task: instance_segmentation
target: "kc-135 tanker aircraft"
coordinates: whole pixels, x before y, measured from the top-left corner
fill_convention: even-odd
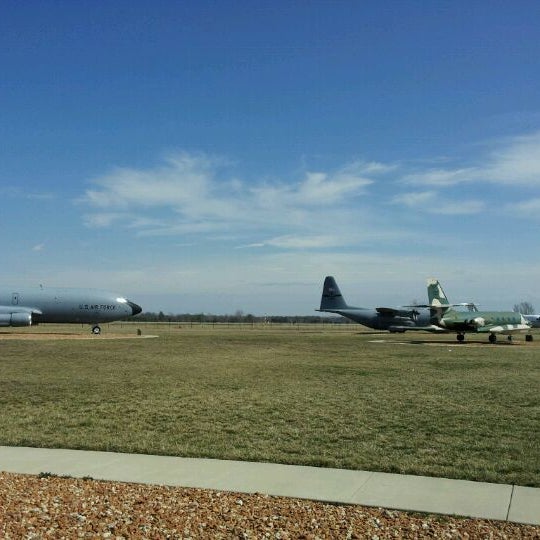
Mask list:
[[[101,290],[77,288],[56,288],[41,287],[37,288],[28,288],[0,289],[0,327],[14,326],[19,327],[42,323],[86,323],[92,325],[93,334],[99,334],[101,330],[99,323],[110,322],[138,314],[142,311],[141,307],[118,294]]]

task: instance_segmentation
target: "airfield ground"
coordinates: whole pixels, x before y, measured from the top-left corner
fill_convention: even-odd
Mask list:
[[[395,334],[364,332],[356,325],[226,325],[118,323],[104,326],[102,336],[90,336],[88,327],[43,325],[32,329],[1,329],[0,336],[0,445],[37,446],[262,461],[435,476],[540,487],[539,451],[540,430],[540,336],[530,344],[519,335],[510,346],[503,339],[496,345],[487,344],[485,336],[470,338],[461,346],[452,337],[417,333]]]
[[[460,346],[449,336],[376,334],[352,325],[224,325],[119,323],[104,326],[102,336],[91,336],[87,327],[45,325],[29,329],[1,329],[0,334],[0,445],[74,448],[276,462],[371,470],[540,486],[539,452],[540,376],[540,339],[526,344],[521,336],[511,345],[503,341],[494,346],[477,337]],[[378,509],[329,505],[292,499],[56,478],[0,474],[0,531],[6,538],[45,533],[53,537],[95,535],[215,538],[243,537],[308,538],[362,537],[540,538],[540,528],[501,522],[418,515]]]

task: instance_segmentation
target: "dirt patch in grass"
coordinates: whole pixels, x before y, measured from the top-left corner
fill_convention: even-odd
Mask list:
[[[101,340],[124,339],[131,339],[152,338],[159,337],[154,335],[140,335],[112,334],[104,334],[96,335],[76,333],[30,333],[0,332],[0,340],[34,340],[38,341],[49,340]]]

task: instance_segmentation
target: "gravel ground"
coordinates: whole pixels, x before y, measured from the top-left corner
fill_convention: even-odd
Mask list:
[[[184,538],[303,539],[352,538],[378,540],[390,538],[431,538],[540,539],[540,527],[485,520],[459,519],[442,516],[414,515],[395,511],[357,506],[333,505],[304,500],[203,490],[86,480],[42,475],[36,476],[0,473],[0,539],[81,538],[121,538],[176,539]]]

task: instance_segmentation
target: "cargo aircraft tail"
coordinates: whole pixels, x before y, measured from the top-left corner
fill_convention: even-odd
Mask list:
[[[321,298],[320,311],[340,310],[349,308],[345,300],[342,295],[340,290],[333,276],[327,276],[324,282],[322,296]]]

